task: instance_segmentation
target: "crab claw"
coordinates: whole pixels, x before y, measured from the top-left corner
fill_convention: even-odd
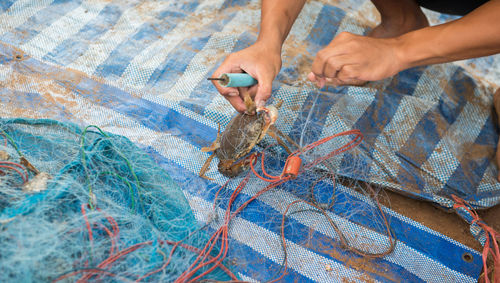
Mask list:
[[[276,121],[278,117],[278,110],[276,107],[272,106],[267,106],[269,107],[259,107],[256,109],[257,111],[258,112],[262,111],[266,112],[266,121],[269,126],[274,124]]]

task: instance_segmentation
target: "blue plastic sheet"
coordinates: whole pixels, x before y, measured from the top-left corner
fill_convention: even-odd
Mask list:
[[[149,152],[169,173],[182,188],[198,220],[204,223],[210,216],[210,208],[217,188],[226,181],[213,164],[207,174],[214,182],[201,179],[197,175],[208,155],[200,150],[215,139],[218,124],[225,126],[235,112],[206,79],[228,54],[252,44],[256,40],[260,13],[257,1],[49,1],[24,1],[2,2],[0,6],[0,114],[4,117],[50,118],[82,124],[96,124],[110,132],[125,136]],[[333,5],[311,0],[305,6],[292,30],[283,50],[283,67],[273,86],[273,99],[284,101],[276,127],[303,145],[344,130],[360,129],[366,138],[356,151],[337,156],[332,162],[336,165],[337,174],[381,185],[414,197],[434,202],[446,208],[452,208],[451,193],[459,196],[476,208],[486,208],[500,203],[500,186],[496,179],[497,169],[492,160],[499,137],[492,106],[493,82],[500,77],[498,71],[490,68],[499,58],[493,57],[411,69],[383,81],[371,83],[363,87],[343,87],[318,90],[304,81],[315,53],[342,31],[364,34],[376,21],[376,15],[369,1],[354,1]],[[365,274],[377,281],[435,282],[476,281],[482,267],[479,253],[417,223],[387,209],[398,243],[392,255],[374,260],[376,268],[359,270],[346,263],[346,257],[336,256],[307,246],[298,238],[290,238],[292,263],[285,280],[330,282],[350,278],[361,278]],[[278,226],[269,224],[281,215],[283,208],[269,199],[292,201],[298,197],[287,193],[287,188],[282,188],[248,206],[250,213],[239,216],[232,228],[231,256],[244,263],[237,267],[242,280],[271,280],[282,264]],[[369,233],[374,240],[385,240],[383,233],[359,215],[348,220],[349,231]],[[295,230],[331,238],[335,235],[304,220],[296,219],[289,224]],[[354,202],[370,202],[348,188],[337,184],[336,198]],[[432,24],[451,19],[446,16],[426,11]],[[246,195],[250,196],[263,184],[250,184]],[[473,254],[472,263],[462,260],[463,253]],[[478,230],[475,237],[484,242],[484,234]],[[348,206],[331,213],[350,211]],[[334,272],[323,268],[327,263]],[[277,244],[273,250],[269,241]]]

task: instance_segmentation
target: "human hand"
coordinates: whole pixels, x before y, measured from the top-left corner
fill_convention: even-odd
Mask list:
[[[341,85],[358,85],[368,81],[374,81],[383,79],[394,75],[405,68],[399,50],[399,40],[396,38],[375,38],[357,35],[346,32],[342,32],[330,42],[328,46],[318,52],[312,66],[312,71],[308,76],[309,80],[316,83],[317,87],[322,87],[326,84]]]
[[[281,67],[281,56],[280,52],[274,51],[265,44],[258,42],[247,48],[229,55],[214,73],[211,77],[218,77],[224,73],[239,73],[246,72],[258,81],[258,84],[248,88],[222,87],[217,82],[213,82],[219,93],[225,97],[237,111],[242,112],[246,111],[243,92],[246,91],[253,97],[257,107],[263,107],[271,95],[272,87],[272,82],[278,73]]]

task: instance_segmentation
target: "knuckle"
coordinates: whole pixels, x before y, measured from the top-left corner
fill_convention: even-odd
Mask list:
[[[326,62],[329,67],[335,70],[338,70],[338,64],[334,57],[331,57],[327,59],[327,62]]]
[[[342,77],[347,78],[354,78],[355,76],[355,72],[353,68],[349,66],[345,66],[347,67],[342,68]]]
[[[317,57],[321,62],[325,62],[328,58],[327,52],[324,49],[322,50],[317,53]]]
[[[337,38],[342,39],[346,39],[350,37],[351,37],[351,33],[344,31],[342,32],[340,32],[337,36]]]

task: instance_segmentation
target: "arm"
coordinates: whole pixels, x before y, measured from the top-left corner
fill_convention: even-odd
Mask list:
[[[492,0],[460,19],[436,26],[428,27],[405,34],[395,38],[374,38],[345,33],[341,33],[324,49],[320,51],[314,61],[309,79],[318,83],[322,87],[327,79],[335,84],[350,84],[357,81],[373,81],[387,78],[405,69],[417,66],[440,63],[495,54],[500,52],[500,4],[500,0]]]
[[[407,68],[416,66],[448,62],[465,59],[485,56],[500,53],[500,1],[490,1],[481,6],[467,15],[457,20],[441,25],[426,28],[400,36],[401,45],[400,46],[401,54],[407,54],[403,60],[403,68]]]
[[[261,27],[257,42],[263,42],[276,52],[281,52],[281,48],[293,24],[304,5],[306,0],[297,0],[293,1],[285,0],[263,0],[262,4],[261,19]]]
[[[257,40],[252,46],[229,55],[214,73],[213,76],[217,77],[224,73],[246,72],[258,80],[258,85],[254,86],[249,89],[250,94],[255,97],[255,101],[258,106],[263,106],[271,94],[272,88],[272,82],[278,73],[281,67],[281,51],[282,45],[288,34],[295,20],[303,7],[305,0],[262,0],[261,23],[259,35]],[[246,110],[242,95],[237,88],[223,88],[215,82],[213,83],[218,90],[233,106],[237,111],[242,112]]]

